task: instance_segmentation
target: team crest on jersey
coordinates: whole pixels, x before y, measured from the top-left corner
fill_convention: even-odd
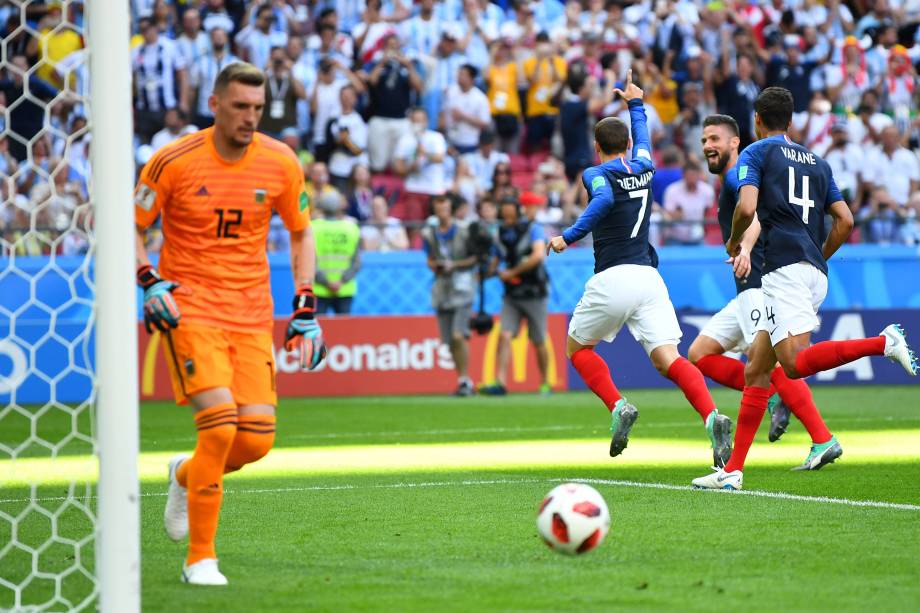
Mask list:
[[[604,178],[600,176],[596,176],[592,181],[591,185],[592,191],[594,191],[601,187],[603,187],[606,183]]]
[[[156,199],[156,192],[146,184],[142,183],[135,194],[134,204],[142,209],[150,211]]]
[[[738,176],[739,180],[741,180],[745,179],[746,175],[747,175],[748,167],[747,165],[741,165],[738,171]]]
[[[256,189],[254,193],[255,193],[255,203],[264,203],[266,198],[267,192],[265,189]]]
[[[299,210],[301,213],[305,211],[309,208],[309,198],[307,193],[305,189],[301,191],[299,199]]]

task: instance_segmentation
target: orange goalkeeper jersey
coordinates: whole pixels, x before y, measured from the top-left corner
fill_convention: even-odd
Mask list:
[[[158,266],[162,278],[176,282],[191,290],[191,295],[175,294],[183,320],[240,331],[271,330],[273,313],[266,245],[272,211],[277,211],[289,231],[301,231],[309,226],[308,204],[301,167],[293,151],[285,145],[262,134],[256,134],[244,157],[232,163],[220,158],[213,144],[212,127],[180,139],[160,149],[143,168],[135,193],[136,225],[145,229],[161,215],[164,240]]]

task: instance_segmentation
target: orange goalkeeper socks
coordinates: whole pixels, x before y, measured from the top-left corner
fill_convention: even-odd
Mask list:
[[[199,412],[194,416],[199,436],[193,456],[178,467],[177,476],[180,484],[186,483],[188,499],[189,539],[188,566],[206,558],[216,558],[214,542],[217,529],[223,490],[222,479],[225,464],[236,434],[238,417],[235,404],[227,403],[213,406]]]
[[[237,471],[246,464],[252,463],[264,457],[272,448],[275,436],[276,416],[251,414],[251,415],[239,415],[237,431],[224,468],[225,473]]]

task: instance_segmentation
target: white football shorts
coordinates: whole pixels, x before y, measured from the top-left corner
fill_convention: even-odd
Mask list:
[[[799,262],[778,269],[763,276],[762,283],[764,306],[764,315],[757,329],[769,332],[773,346],[789,337],[814,331],[819,326],[818,310],[826,297],[828,281],[824,273],[808,262]]]
[[[666,287],[658,271],[650,266],[626,264],[612,267],[592,276],[585,285],[585,290],[572,315],[568,330],[569,336],[582,345],[593,345],[602,340],[611,342],[623,326],[627,326],[631,334],[643,347],[648,354],[658,347],[666,345],[677,345],[683,336]]]
[[[700,332],[700,336],[706,336],[715,340],[727,351],[746,352],[753,343],[760,321],[764,316],[764,300],[761,288],[750,288],[738,294],[722,309],[711,318]]]

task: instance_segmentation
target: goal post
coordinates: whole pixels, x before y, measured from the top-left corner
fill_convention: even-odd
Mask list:
[[[0,183],[0,611],[102,611],[106,613],[140,612],[139,408],[133,202],[134,167],[129,2],[125,0],[60,1],[14,0],[0,5]],[[50,48],[79,49],[63,58],[51,56]]]
[[[97,576],[100,608],[103,613],[131,613],[140,610],[140,505],[137,463],[139,443],[136,295],[134,279],[135,239],[132,199],[134,168],[129,30],[130,19],[127,1],[101,2],[97,0],[87,5],[87,40],[92,41],[90,53],[93,199],[95,210],[96,255],[95,260],[96,312],[97,449],[99,460],[98,507],[96,528]]]

